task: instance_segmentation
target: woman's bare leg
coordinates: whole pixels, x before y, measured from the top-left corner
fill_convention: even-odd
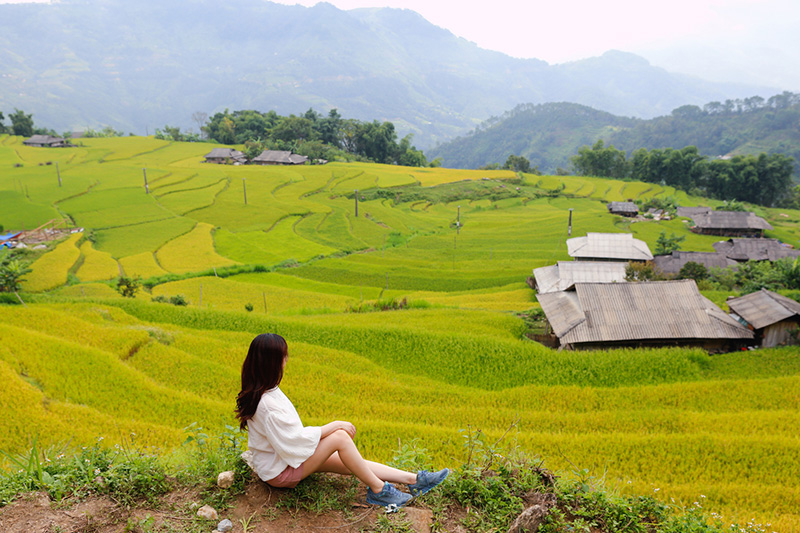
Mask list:
[[[376,462],[365,460],[366,464],[379,479],[393,483],[412,484],[417,482],[416,474],[404,471]],[[342,474],[353,474],[343,463],[337,453],[333,453],[323,464],[317,471],[332,472]]]
[[[367,461],[363,459],[349,434],[342,430],[338,430],[321,439],[315,452],[304,464],[304,477],[318,471],[329,471],[342,473],[351,473],[367,485],[375,493],[379,493],[384,488],[384,483],[372,470]],[[322,468],[331,458],[335,453],[337,458],[326,470]],[[341,469],[338,464],[347,469],[341,472],[335,468]]]

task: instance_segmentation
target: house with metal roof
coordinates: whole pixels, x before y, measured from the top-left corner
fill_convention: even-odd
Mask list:
[[[575,283],[574,290],[538,294],[538,299],[560,347],[568,349],[593,349],[650,346],[696,346],[711,351],[731,351],[752,343],[753,331],[738,322],[701,294],[693,280],[622,283]]]
[[[723,254],[728,258],[739,262],[743,262],[751,260],[760,261],[774,261],[785,258],[795,258],[800,256],[800,252],[783,244],[777,239],[755,238],[734,238],[717,242],[712,245],[716,251]]]
[[[713,210],[709,207],[704,206],[692,207],[677,206],[677,216],[682,217],[691,218],[696,215],[705,214]]]
[[[251,161],[253,164],[266,165],[295,165],[304,164],[308,161],[308,157],[291,153],[290,151],[264,150],[262,153]]]
[[[624,202],[610,202],[607,204],[607,208],[610,213],[613,214],[629,217],[634,217],[639,213],[638,207],[635,203],[630,201]]]
[[[622,233],[590,233],[583,237],[578,237],[567,240],[568,253],[575,261],[652,261],[653,256],[645,242],[638,239],[634,239],[632,234]]]
[[[625,279],[627,263],[622,262],[564,261],[560,261],[554,265],[533,269],[533,275],[535,282],[535,288],[539,294],[544,293],[569,290],[574,287],[575,283],[585,283],[589,282],[600,283],[625,283]]]
[[[23,141],[23,144],[27,146],[38,147],[65,147],[71,145],[64,138],[47,135],[36,134]]]
[[[724,253],[716,252],[697,252],[673,251],[671,254],[654,256],[653,263],[656,268],[664,274],[673,275],[677,275],[688,262],[693,262],[702,265],[708,269],[733,267],[737,265],[736,261],[727,257]]]
[[[798,331],[800,327],[800,304],[796,301],[766,289],[740,297],[727,299],[727,303],[733,317],[754,330],[756,339],[760,342],[763,347],[772,347],[781,345],[798,343]]]
[[[721,211],[708,211],[704,213],[698,213],[691,216],[695,226],[690,229],[696,233],[708,235],[734,236],[745,237],[762,237],[764,230],[772,230],[773,228],[767,221],[751,212]]]
[[[229,148],[214,148],[213,150],[204,156],[207,163],[222,164],[227,164],[229,163],[237,165],[246,164],[247,160],[246,156],[243,152]]]

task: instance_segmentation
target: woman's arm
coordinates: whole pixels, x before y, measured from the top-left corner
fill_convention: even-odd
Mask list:
[[[321,439],[329,435],[338,430],[343,430],[353,439],[356,433],[356,428],[352,423],[344,421],[333,421],[321,427]]]

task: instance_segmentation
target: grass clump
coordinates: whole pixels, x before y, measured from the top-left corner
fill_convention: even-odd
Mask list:
[[[35,439],[31,448],[26,454],[14,456],[2,453],[16,471],[1,473],[0,478],[0,506],[6,505],[22,493],[34,491],[45,491],[51,499],[58,502],[68,499],[82,499],[93,493],[107,495],[124,507],[129,507],[143,503],[152,504],[171,488],[166,468],[157,455],[137,448],[132,440],[127,444],[110,449],[101,446],[102,439],[98,439],[97,443],[73,453],[64,450],[50,449],[39,449]]]

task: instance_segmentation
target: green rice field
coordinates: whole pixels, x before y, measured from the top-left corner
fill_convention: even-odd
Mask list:
[[[55,220],[69,229],[36,253],[20,294],[27,305],[0,305],[0,409],[0,450],[23,453],[36,438],[40,445],[92,445],[100,435],[111,446],[135,432],[140,443],[169,451],[186,439],[184,428],[194,423],[214,432],[231,423],[241,364],[252,336],[269,331],[286,336],[291,352],[283,387],[308,425],[340,419],[354,422],[364,455],[388,461],[402,442],[416,442],[445,467],[463,459],[463,430],[482,430],[488,442],[502,439],[507,448],[540,457],[563,476],[583,467],[621,493],[653,495],[671,505],[691,507],[697,500],[729,521],[770,523],[769,531],[800,531],[800,355],[792,347],[714,355],[693,348],[633,349],[593,352],[555,351],[525,338],[526,325],[519,315],[539,307],[526,281],[532,269],[566,259],[567,219],[573,209],[572,237],[594,232],[630,232],[653,247],[661,231],[684,236],[683,250],[709,251],[718,238],[691,233],[685,220],[632,222],[607,214],[606,201],[674,196],[681,205],[706,205],[706,200],[657,185],[586,177],[517,175],[507,171],[471,171],[350,163],[295,167],[221,166],[202,162],[214,145],[171,142],[139,137],[81,140],[82,146],[64,149],[28,148],[15,136],[0,137],[0,224],[8,231],[34,228]],[[758,211],[776,228],[767,234],[799,246],[800,211],[765,209]],[[146,285],[134,299],[123,298],[113,289],[120,274],[139,278]],[[354,313],[372,302],[407,299],[407,310]],[[150,301],[181,295],[187,307]],[[726,294],[707,295],[722,303]]]

